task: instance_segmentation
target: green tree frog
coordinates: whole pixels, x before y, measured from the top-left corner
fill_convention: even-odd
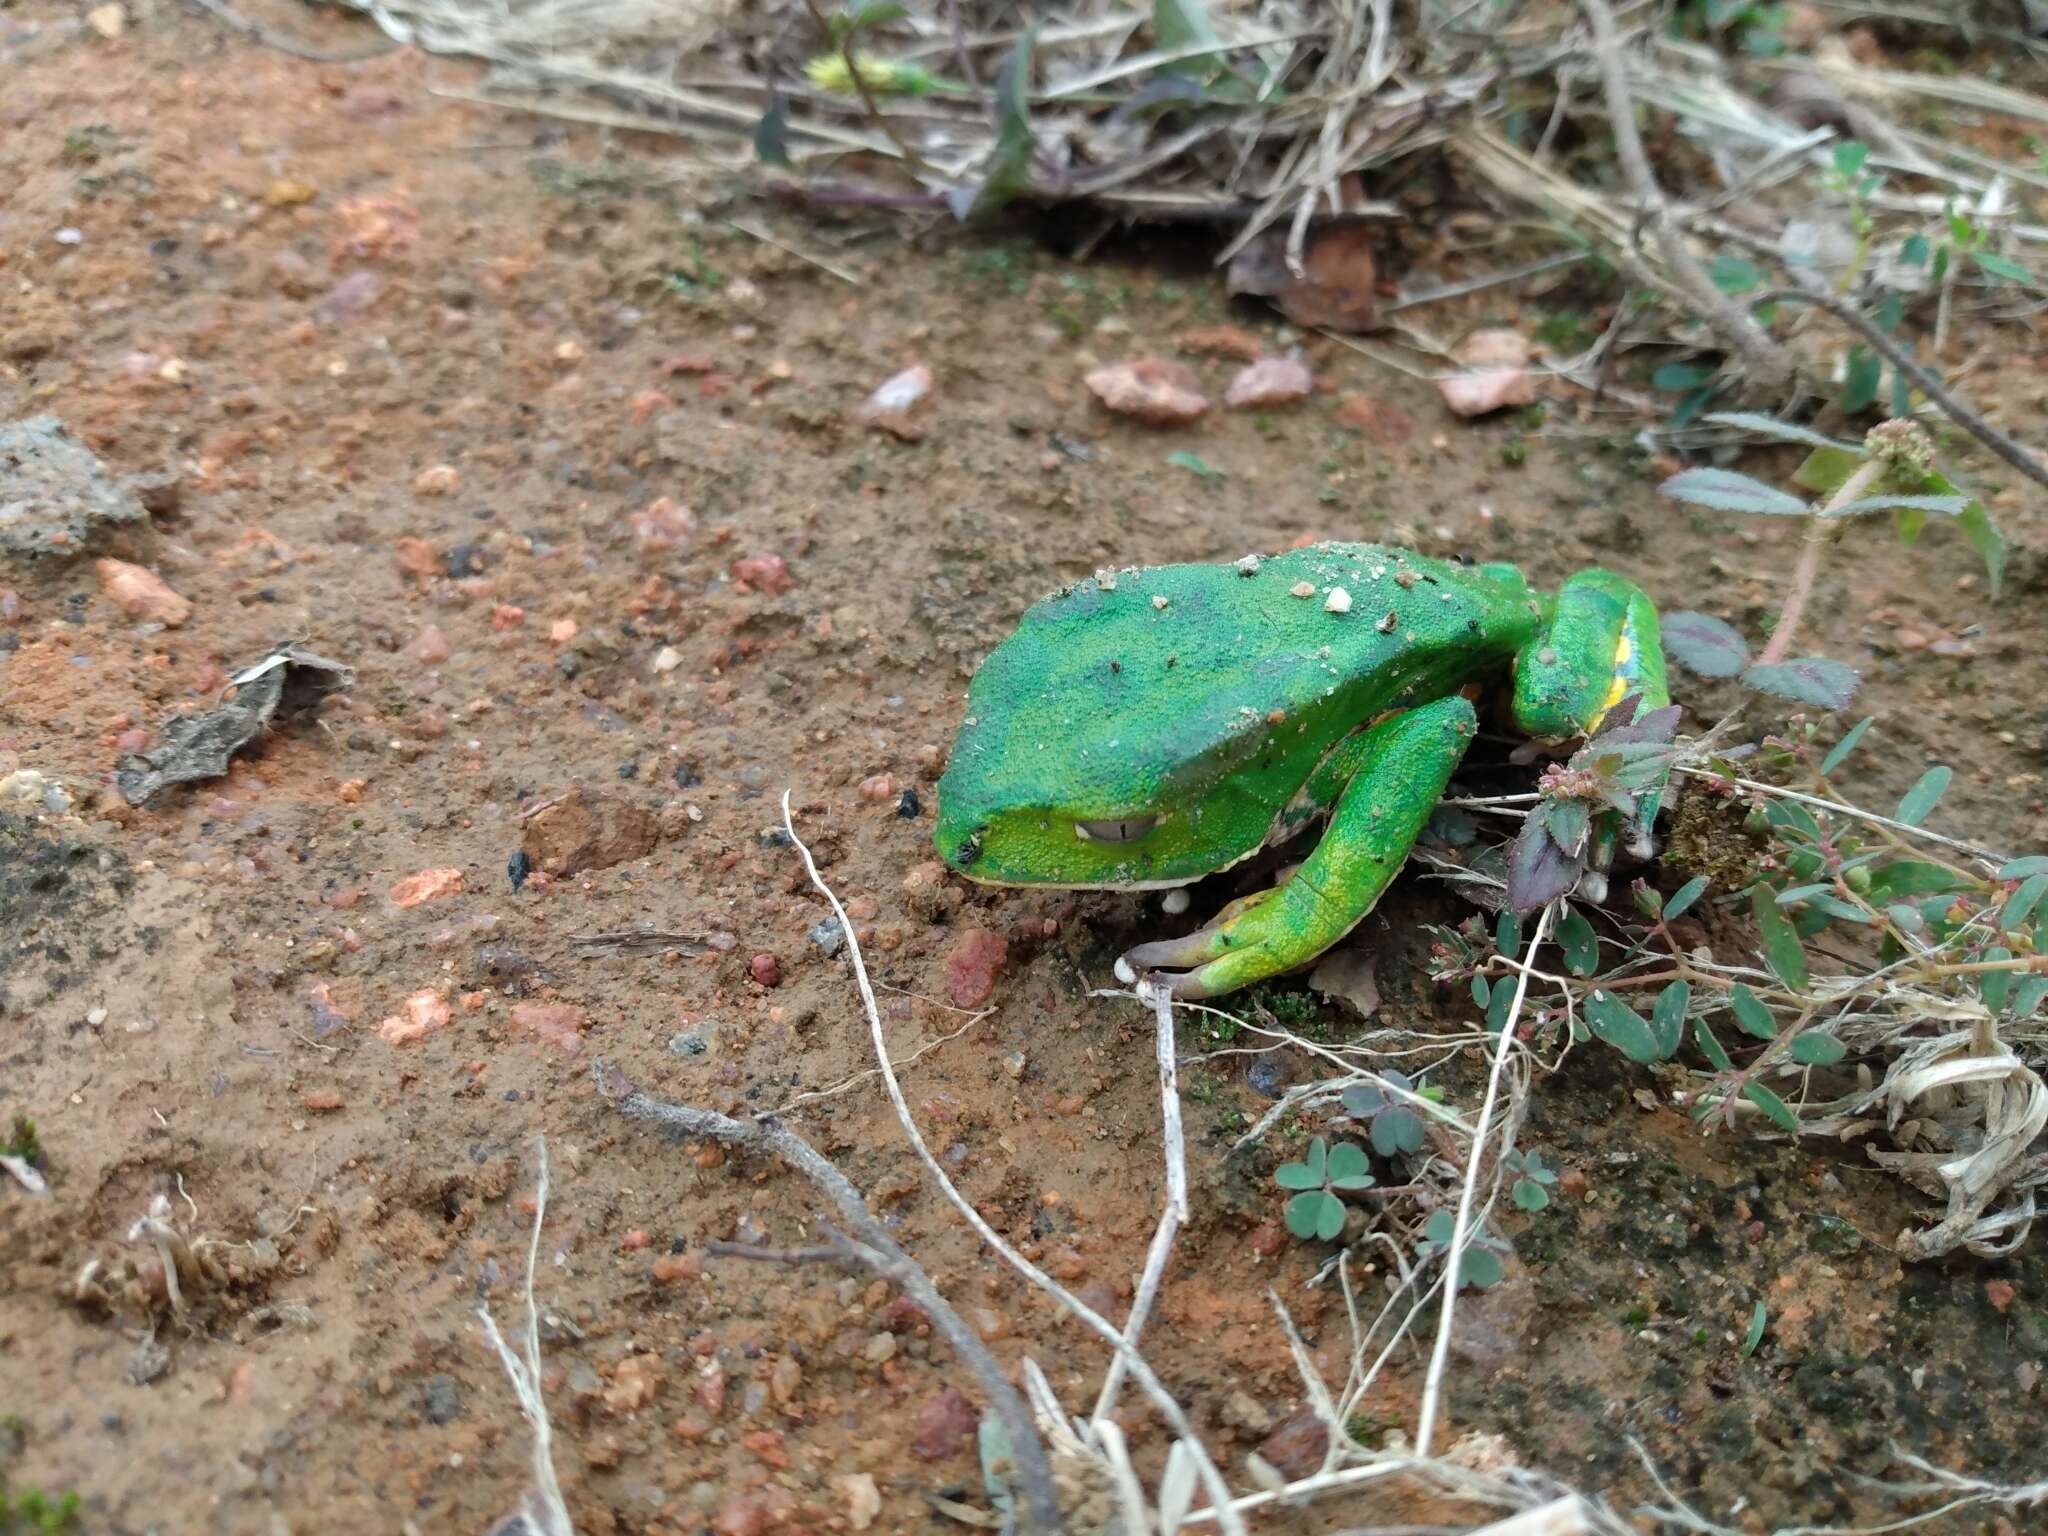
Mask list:
[[[1116,967],[1127,983],[1143,972],[1184,999],[1219,995],[1308,964],[1368,915],[1401,867],[1478,728],[1474,701],[1491,684],[1510,680],[1513,723],[1536,740],[1556,745],[1591,734],[1625,697],[1649,710],[1669,702],[1657,610],[1639,589],[1608,570],[1581,570],[1553,596],[1537,595],[1512,565],[1456,565],[1392,547],[1329,542],[1229,564],[1103,570],[1036,603],[976,671],[938,797],[935,845],[948,865],[974,881],[996,885],[1142,890],[1177,887],[1226,869],[1327,819],[1313,854],[1278,885],[1231,903],[1198,933],[1129,950]]]

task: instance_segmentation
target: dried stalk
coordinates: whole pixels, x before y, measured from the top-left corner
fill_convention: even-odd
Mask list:
[[[1602,75],[1609,120],[1623,170],[1672,274],[1688,301],[1743,358],[1753,380],[1768,395],[1783,395],[1793,387],[1797,371],[1791,356],[1741,309],[1718,290],[1671,217],[1669,206],[1652,172],[1634,121],[1634,104],[1626,78],[1614,17],[1605,0],[1578,0],[1593,32],[1593,50]]]

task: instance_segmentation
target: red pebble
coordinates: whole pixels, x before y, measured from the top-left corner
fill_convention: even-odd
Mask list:
[[[749,964],[750,973],[753,979],[762,986],[772,988],[778,986],[782,978],[778,958],[770,953],[761,953],[753,956]]]

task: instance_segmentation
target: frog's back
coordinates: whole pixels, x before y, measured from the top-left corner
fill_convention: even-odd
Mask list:
[[[1283,780],[1370,714],[1450,687],[1505,660],[1536,631],[1538,609],[1518,577],[1476,571],[1378,545],[1325,543],[1232,565],[1179,565],[1098,573],[1035,604],[976,674],[955,759],[1057,771],[1070,801],[1126,799],[1133,784],[1217,778],[1264,762]]]

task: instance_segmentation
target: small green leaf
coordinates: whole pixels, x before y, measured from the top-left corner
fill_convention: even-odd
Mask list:
[[[1188,470],[1204,480],[1216,481],[1226,478],[1226,473],[1210,465],[1198,455],[1188,450],[1179,450],[1166,455],[1165,461],[1171,465]]]
[[[1155,0],[1152,29],[1154,49],[1163,53],[1177,53],[1190,48],[1213,46],[1220,49],[1220,39],[1206,10],[1199,0]],[[1172,74],[1206,74],[1214,69],[1216,62],[1214,53],[1181,59],[1162,67],[1162,72]]]
[[[1412,1154],[1422,1147],[1425,1137],[1425,1128],[1419,1116],[1404,1107],[1394,1107],[1381,1112],[1371,1123],[1371,1138],[1374,1148],[1382,1157],[1391,1157],[1397,1154]]]
[[[1661,1060],[1670,1059],[1676,1055],[1682,1043],[1691,990],[1689,982],[1682,979],[1667,984],[1660,992],[1653,1007],[1650,1026]]]
[[[1503,955],[1511,959],[1519,955],[1522,938],[1520,919],[1513,911],[1504,910],[1497,915],[1494,934],[1496,946]]]
[[[1505,1276],[1505,1266],[1499,1256],[1487,1248],[1472,1244],[1467,1247],[1461,1257],[1459,1268],[1460,1286],[1481,1289],[1497,1283]]]
[[[1834,168],[1844,179],[1856,177],[1866,162],[1869,153],[1867,144],[1857,140],[1846,140],[1836,144],[1832,154]]]
[[[982,165],[980,183],[955,188],[948,198],[955,215],[963,220],[992,213],[1011,201],[1028,186],[1030,161],[1036,147],[1029,111],[1029,96],[1037,27],[1025,27],[999,70],[995,89],[997,136]]]
[[[1352,1142],[1339,1142],[1330,1150],[1327,1171],[1329,1183],[1334,1187],[1356,1189],[1369,1188],[1373,1181],[1369,1171],[1369,1161],[1364,1150]],[[1351,1182],[1363,1177],[1364,1183]]]
[[[1656,370],[1651,379],[1652,386],[1660,391],[1681,392],[1695,389],[1713,377],[1714,370],[1699,366],[1674,362],[1665,364]]]
[[[1937,765],[1927,770],[1903,798],[1895,818],[1911,826],[1919,826],[1936,806],[1952,779],[1953,771],[1945,765]]]
[[[2029,877],[2008,899],[2000,913],[1999,926],[2006,931],[2017,930],[2027,922],[2048,890],[2048,872]]]
[[[1926,267],[1930,253],[1930,244],[1925,236],[1917,233],[1907,237],[1902,244],[1900,258],[1904,264],[1915,267]]]
[[[1579,800],[1559,800],[1546,803],[1537,812],[1543,819],[1544,829],[1561,852],[1569,858],[1578,858],[1585,850],[1590,824],[1590,810],[1586,802]]]
[[[1965,512],[1972,500],[1963,494],[1931,495],[1916,495],[1881,493],[1827,509],[1825,515],[1830,518],[1844,518],[1881,510],[1898,509],[1958,516]]]
[[[2023,265],[1996,254],[1984,251],[1973,251],[1970,257],[1981,270],[1994,278],[2031,287],[2038,286],[2031,272]]]
[[[1844,447],[1821,447],[1809,456],[1792,476],[1795,483],[1808,490],[1824,494],[1835,492],[1861,467],[1863,460],[1860,450]]]
[[[1576,908],[1568,908],[1556,931],[1556,938],[1563,953],[1566,969],[1574,975],[1590,976],[1598,966],[1598,939],[1590,923]]]
[[[1824,777],[1835,772],[1854,750],[1874,722],[1874,717],[1867,717],[1847,731],[1823,759],[1820,770]]]
[[[1550,1202],[1550,1195],[1543,1185],[1532,1179],[1525,1178],[1516,1181],[1511,1188],[1511,1196],[1514,1204],[1520,1209],[1531,1213],[1543,1210]]]
[[[1843,1059],[1847,1048],[1834,1036],[1810,1031],[1794,1037],[1787,1049],[1793,1060],[1804,1065],[1831,1065]]]
[[[1851,349],[1843,390],[1839,403],[1844,412],[1851,415],[1858,414],[1875,402],[1883,374],[1883,362],[1876,354],[1859,345]]]
[[[1428,1242],[1439,1247],[1448,1247],[1455,1237],[1456,1219],[1452,1211],[1440,1208],[1431,1213],[1425,1224],[1425,1237]]]
[[[1958,525],[1985,565],[1990,594],[1995,599],[2001,591],[2006,559],[2006,544],[2002,534],[1980,501],[1973,501],[1958,518]]]
[[[1680,916],[1694,904],[1709,886],[1709,878],[1705,876],[1696,876],[1682,885],[1665,905],[1664,914],[1667,922]]]
[[[1807,657],[1784,662],[1751,666],[1741,675],[1744,683],[1761,691],[1796,702],[1833,710],[1846,708],[1862,679],[1855,669],[1829,658]]]
[[[1584,1013],[1595,1037],[1620,1050],[1632,1061],[1646,1065],[1666,1058],[1660,1051],[1660,1041],[1645,1020],[1611,993],[1604,990],[1596,990],[1589,995],[1584,1004]]]
[[[1721,1072],[1733,1071],[1732,1062],[1704,1020],[1694,1020],[1694,1033],[1703,1053],[1714,1068]]]
[[[1320,1234],[1325,1205],[1335,1203],[1321,1189],[1296,1195],[1288,1201],[1284,1209],[1284,1218],[1289,1231],[1299,1238],[1310,1241]],[[1341,1230],[1341,1207],[1337,1222]]]
[[[2037,874],[2048,873],[2048,854],[2022,857],[2009,861],[1998,870],[1996,878],[2002,881],[2020,880]]]
[[[1771,1040],[1777,1036],[1776,1023],[1769,1010],[1750,988],[1738,982],[1731,988],[1729,1001],[1738,1025],[1747,1033],[1760,1039]]]
[[[1892,861],[1872,871],[1872,891],[1892,898],[1914,895],[1941,894],[1956,890],[1960,883],[1957,874],[1945,867],[1925,860],[1901,859]]]
[[[1761,933],[1766,959],[1771,969],[1790,990],[1804,993],[1810,983],[1805,955],[1798,936],[1773,899],[1768,887],[1760,885],[1754,891],[1752,908]]]
[[[2008,999],[2014,972],[2008,971],[1987,971],[1979,974],[1978,981],[1980,995],[1986,1007],[1995,1014],[2003,1010]],[[2005,961],[2011,958],[2010,950],[1995,945],[1986,951],[1984,957],[1988,961]]]
[[[2048,996],[2048,977],[2030,976],[2023,979],[2013,987],[2009,1000],[2011,1017],[2016,1022],[2027,1020]]]
[[[1471,991],[1475,1005],[1482,1008],[1487,1006],[1491,988],[1491,983],[1488,978],[1482,975],[1474,975],[1471,981]]]
[[[1701,418],[1707,423],[1729,426],[1778,440],[1799,443],[1818,448],[1831,448],[1852,455],[1861,453],[1856,446],[1829,437],[1810,428],[1765,415],[1745,412],[1713,412]]]
[[[1790,887],[1777,893],[1775,899],[1778,905],[1782,907],[1796,904],[1810,900],[1813,896],[1824,893],[1832,889],[1831,885],[1823,882]]]
[[[1741,1348],[1741,1353],[1744,1358],[1752,1356],[1764,1337],[1768,1316],[1766,1306],[1762,1300],[1757,1300]]]
[[[1764,277],[1760,268],[1749,260],[1724,253],[1716,257],[1710,268],[1710,277],[1716,288],[1725,294],[1736,295],[1752,291],[1763,285]]]
[[[1322,1175],[1301,1162],[1290,1162],[1279,1166],[1275,1173],[1276,1182],[1283,1188],[1296,1190],[1319,1189],[1323,1182]]]
[[[1662,641],[1667,656],[1701,676],[1712,678],[1737,676],[1750,661],[1749,647],[1741,635],[1724,621],[1702,613],[1681,611],[1662,615],[1660,627]]]
[[[1804,516],[1810,510],[1804,501],[1748,476],[1733,471],[1709,467],[1697,467],[1684,470],[1662,482],[1658,489],[1665,497],[1716,510],[1777,515]]]
[[[756,157],[762,164],[787,169],[792,168],[793,163],[787,149],[787,119],[783,100],[779,92],[771,94],[769,104],[756,126],[753,141]]]
[[[1744,1095],[1761,1109],[1780,1128],[1795,1136],[1799,1133],[1799,1120],[1783,1099],[1761,1083],[1751,1082],[1744,1085]]]

